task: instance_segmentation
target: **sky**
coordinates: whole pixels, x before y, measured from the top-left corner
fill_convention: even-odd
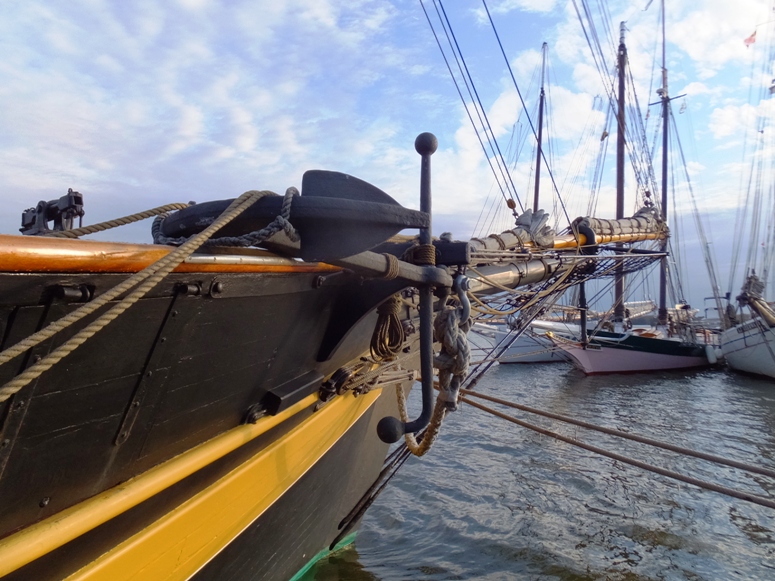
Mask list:
[[[0,233],[18,233],[22,211],[42,200],[56,199],[72,188],[85,195],[85,225],[169,203],[233,198],[249,189],[268,189],[282,194],[288,186],[300,186],[303,173],[310,168],[343,171],[372,183],[409,208],[419,206],[419,158],[413,146],[416,135],[427,130],[437,135],[440,147],[432,159],[435,234],[446,230],[463,240],[489,226],[497,232],[509,227],[498,185],[428,23],[426,10],[437,34],[443,34],[435,2],[426,0],[143,1],[71,0],[67,2],[0,0],[0,196]],[[547,42],[549,117],[546,132],[551,170],[572,219],[588,210],[588,178],[597,159],[605,118],[606,91],[578,17],[582,0],[488,0],[487,5],[509,64],[504,58],[482,1],[445,0],[443,7],[499,147],[512,166],[512,183],[523,204],[531,205],[534,145],[514,80],[534,122],[542,43]],[[752,90],[771,81],[772,72],[755,73],[774,14],[768,0],[667,0],[666,48],[669,85],[675,116],[694,190],[717,260],[724,291],[729,269],[728,240],[742,231],[733,225],[757,113],[763,106],[751,100]],[[659,99],[659,1],[614,2],[590,4],[605,57],[613,63],[620,21],[625,21],[629,61],[641,110]],[[686,224],[684,245],[696,303],[706,293],[698,238],[692,232],[689,200],[675,201],[675,224]],[[613,142],[609,148],[596,216],[614,217]],[[547,180],[542,181],[542,204],[560,227],[567,224]],[[150,222],[110,235],[121,240],[150,242]],[[659,112],[653,106],[645,127],[650,143]],[[635,185],[628,192],[627,214],[636,208]],[[498,202],[500,222],[491,220]],[[756,43],[743,43],[756,31]]]

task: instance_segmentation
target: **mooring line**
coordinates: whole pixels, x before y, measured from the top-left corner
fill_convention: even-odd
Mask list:
[[[557,433],[547,429],[523,421],[483,405],[466,397],[461,397],[461,400],[469,405],[523,427],[570,444],[621,462],[705,489],[750,502],[762,506],[775,509],[775,500],[743,492],[727,487],[715,484],[665,469],[606,450]]]
[[[463,394],[480,398],[509,407],[579,426],[588,429],[616,436],[693,457],[775,478],[775,470],[765,468],[694,450],[622,431],[593,424],[565,416],[519,404],[470,390],[460,390]]]

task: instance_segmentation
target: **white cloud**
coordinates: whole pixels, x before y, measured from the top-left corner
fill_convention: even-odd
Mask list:
[[[751,126],[756,116],[755,108],[747,104],[739,106],[729,105],[715,109],[711,112],[709,127],[715,139],[720,139],[738,134],[746,128]]]
[[[158,3],[151,0],[133,3],[75,0],[69,3],[15,2],[0,25],[0,73],[5,81],[0,88],[0,189],[15,193],[11,209],[0,214],[1,231],[15,231],[21,210],[43,198],[53,199],[73,187],[85,193],[89,223],[168,202],[232,197],[251,187],[279,191],[301,182],[302,172],[313,167],[344,171],[376,184],[404,204],[417,207],[420,160],[413,148],[414,135],[427,129],[438,134],[441,146],[432,159],[437,222],[471,229],[485,201],[503,205],[485,154],[462,109],[419,6],[408,2],[310,0]],[[704,140],[690,172],[712,185],[711,197],[728,192],[732,167],[722,171],[717,159],[735,159],[746,136],[742,126],[754,107],[744,105],[751,60],[764,45],[764,36],[748,51],[741,42],[760,21],[762,1],[741,0],[742,4],[710,0],[702,4],[677,0],[668,5],[668,63],[672,94],[688,93],[695,125]],[[537,96],[526,89],[540,62],[540,42],[549,41],[552,170],[573,214],[586,212],[589,175],[598,154],[603,113],[592,113],[593,97],[605,93],[572,4],[526,0],[488,3],[524,98],[534,108]],[[513,130],[523,138],[530,130],[483,11],[446,4],[505,156]],[[642,107],[653,99],[658,70],[656,4],[643,13],[643,3],[612,2],[611,40],[599,26],[608,65],[612,64],[620,19],[627,19],[631,62]],[[524,201],[533,171],[531,136],[524,143],[512,179]],[[612,215],[611,177],[606,174],[598,210]],[[768,71],[754,74],[757,85],[771,81]]]

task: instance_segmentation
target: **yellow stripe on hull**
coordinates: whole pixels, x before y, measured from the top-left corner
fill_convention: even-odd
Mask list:
[[[163,463],[132,479],[24,529],[0,541],[0,578],[60,547],[134,507],[270,430],[316,403],[319,399],[315,393],[276,415],[262,418],[255,424],[241,425],[221,435]]]
[[[286,435],[258,453],[249,460],[163,517],[69,577],[68,581],[119,581],[161,579],[172,581],[189,579],[194,574],[252,523],[316,463],[377,400],[382,390],[376,390],[356,398],[349,394],[336,398]]]

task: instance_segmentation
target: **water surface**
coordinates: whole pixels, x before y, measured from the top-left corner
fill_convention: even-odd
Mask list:
[[[775,511],[656,475],[541,435],[465,405],[459,412],[449,416],[432,451],[422,459],[411,458],[365,515],[356,543],[317,564],[304,580],[387,580],[522,579],[578,581],[597,579],[775,580]],[[494,366],[476,389],[519,403],[741,461],[775,469],[775,382],[722,371],[703,371],[586,377],[567,364]],[[775,498],[775,480],[716,465],[480,401],[516,417],[639,460],[759,495]]]

